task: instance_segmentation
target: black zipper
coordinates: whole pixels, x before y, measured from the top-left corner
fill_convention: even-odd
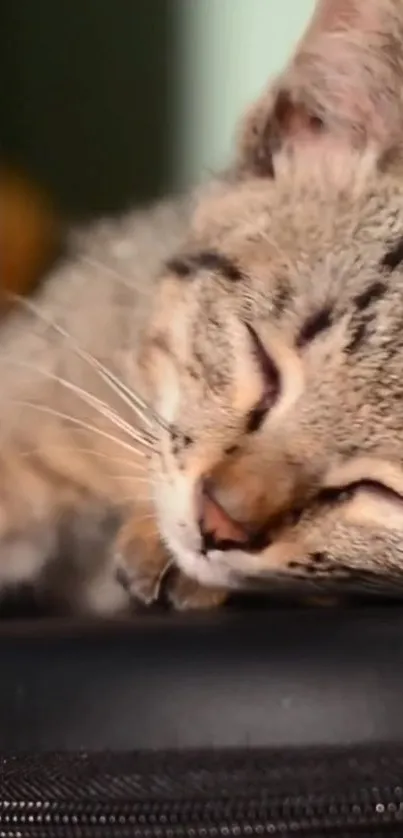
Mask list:
[[[205,800],[175,800],[139,802],[121,801],[105,803],[93,801],[0,800],[0,838],[88,838],[112,836],[116,838],[217,838],[252,838],[256,836],[279,836],[296,835],[315,836],[403,834],[403,791],[401,787],[391,788],[363,788],[343,799],[311,795],[265,800],[262,794],[253,799]]]
[[[403,750],[398,747],[382,749],[272,752],[255,750],[180,753],[68,754],[1,755],[0,760],[0,838],[157,838],[264,838],[268,836],[303,836],[313,838],[393,835],[403,837]]]

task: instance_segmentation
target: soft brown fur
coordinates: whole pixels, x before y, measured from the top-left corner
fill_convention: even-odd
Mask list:
[[[292,147],[326,134],[336,141],[363,149],[369,144],[376,144],[385,155],[401,146],[403,131],[403,8],[401,0],[319,0],[313,19],[287,68],[267,89],[251,108],[241,127],[239,143],[239,165],[259,175],[266,174],[272,169],[272,154],[285,144]]]
[[[374,153],[336,152],[305,148],[293,159],[277,158],[275,181],[248,180],[241,186],[224,189],[204,202],[194,220],[193,237],[187,245],[191,253],[215,251],[230,257],[245,278],[233,283],[218,271],[197,270],[191,279],[168,277],[161,288],[155,332],[151,333],[147,365],[152,368],[161,411],[178,430],[173,445],[164,436],[162,463],[158,462],[154,493],[161,531],[182,568],[205,584],[237,586],[248,576],[270,579],[301,576],[323,584],[344,580],[368,584],[401,583],[403,519],[403,463],[400,440],[403,430],[402,342],[402,264],[393,269],[383,262],[401,240],[403,225],[403,184],[392,172],[380,173]],[[196,498],[199,483],[208,480],[210,492],[234,522],[241,524],[246,536],[234,531],[232,549],[212,549],[201,555]],[[252,323],[280,375],[280,394],[257,432],[246,433],[247,418],[264,391],[264,379],[245,323]],[[250,553],[248,549],[249,537],[262,532],[268,545]],[[175,307],[177,322],[168,325],[159,313]],[[222,528],[229,525],[217,518],[214,535],[222,541]],[[309,324],[326,320],[310,339]]]
[[[0,581],[4,584],[33,578],[74,607],[111,612],[125,607],[127,600],[115,573],[134,598],[152,601],[171,562],[180,568],[168,591],[177,608],[221,603],[227,589],[302,577],[323,588],[341,584],[401,585],[403,514],[402,265],[396,255],[403,233],[403,184],[400,165],[402,54],[397,50],[394,27],[403,28],[403,3],[391,0],[356,0],[347,6],[344,2],[301,44],[299,55],[273,91],[261,101],[244,128],[234,178],[213,183],[190,205],[161,206],[152,218],[140,215],[98,228],[74,243],[75,260],[61,267],[32,307],[11,318],[2,339],[1,429],[3,434]],[[263,375],[261,348],[278,374],[278,391]],[[248,432],[248,425],[263,397],[267,409],[258,430]],[[127,389],[119,393],[110,385],[109,369]]]
[[[162,203],[151,211],[137,212],[116,221],[105,221],[85,232],[72,235],[70,254],[31,302],[21,302],[19,313],[12,314],[3,328],[0,352],[1,377],[0,426],[2,436],[0,530],[0,587],[35,581],[40,590],[46,589],[61,607],[110,613],[125,607],[129,598],[115,576],[112,540],[120,521],[136,510],[136,548],[155,540],[155,525],[150,517],[147,447],[141,444],[142,432],[149,428],[108,385],[94,366],[94,357],[140,390],[136,362],[159,266],[178,244],[186,224],[190,200]],[[89,404],[86,394],[99,399],[125,419],[142,429],[138,439],[121,430],[93,404]],[[151,568],[154,547],[146,552]]]

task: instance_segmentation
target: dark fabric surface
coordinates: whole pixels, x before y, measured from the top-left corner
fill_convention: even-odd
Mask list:
[[[58,620],[3,621],[0,630],[0,751],[175,749],[255,746],[272,748],[360,745],[403,742],[403,613],[399,607],[334,610],[330,609],[284,609],[241,611],[235,609],[204,615],[145,614],[125,623],[76,624]]]

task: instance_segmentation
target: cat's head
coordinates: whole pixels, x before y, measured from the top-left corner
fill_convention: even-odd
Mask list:
[[[368,94],[366,109],[366,132],[358,143],[349,128],[332,127],[332,121],[317,123],[303,106],[290,133],[292,110],[288,114],[277,149],[270,147],[270,169],[259,175],[250,164],[250,144],[244,158],[244,173],[237,183],[213,185],[201,199],[193,217],[187,244],[168,264],[159,291],[144,360],[149,375],[155,407],[171,426],[171,432],[162,431],[160,452],[155,461],[155,501],[162,535],[184,570],[204,583],[236,586],[247,577],[303,577],[315,582],[355,582],[368,574],[398,573],[403,566],[403,184],[385,123],[383,133],[372,127]],[[352,93],[334,64],[337,50],[322,60],[323,80],[332,80],[334,126],[338,97],[345,110]],[[266,142],[270,133],[262,132],[256,142]]]

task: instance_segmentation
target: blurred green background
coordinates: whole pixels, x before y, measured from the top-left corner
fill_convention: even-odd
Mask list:
[[[229,154],[236,121],[246,104],[257,95],[270,76],[281,68],[312,11],[315,0],[109,0],[0,0],[0,115],[2,160],[19,166],[44,185],[66,213],[76,216],[117,211],[136,201],[152,198],[172,189],[182,188],[224,164]]]

